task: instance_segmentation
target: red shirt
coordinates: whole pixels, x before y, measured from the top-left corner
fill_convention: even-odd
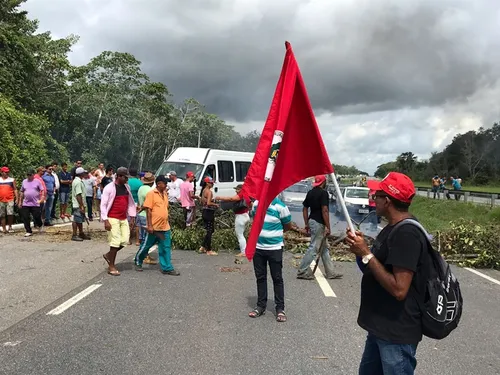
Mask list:
[[[240,201],[241,199],[245,199],[246,205],[247,203],[247,208],[242,209],[234,212],[236,213],[234,214],[244,214],[249,212],[250,200],[247,199],[243,197],[241,190],[240,193],[236,194],[240,197]]]
[[[116,195],[111,208],[108,213],[108,217],[120,220],[127,220],[128,205],[129,195],[125,185],[120,185],[116,184]]]

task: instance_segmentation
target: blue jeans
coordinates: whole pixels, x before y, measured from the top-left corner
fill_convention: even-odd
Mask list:
[[[407,344],[393,344],[387,341],[380,339],[369,333],[367,337],[366,343],[359,370],[359,375],[413,375],[416,367],[417,362],[415,357],[416,353],[417,345]]]
[[[54,195],[47,195],[46,200],[44,207],[45,211],[45,222],[46,224],[50,223],[50,220],[53,206],[54,202]]]
[[[146,237],[147,233],[147,228],[146,230],[147,224],[147,219],[145,216],[137,215],[136,218],[136,225],[139,229],[139,242],[142,244],[144,241]]]
[[[311,242],[303,258],[300,266],[298,270],[298,275],[312,275],[312,272],[309,268],[312,262],[316,257],[318,252],[321,252],[321,256],[327,277],[334,274],[334,270],[328,247],[326,242],[322,243],[325,232],[325,225],[319,223],[311,219],[309,221],[309,226],[311,234]]]
[[[156,231],[152,234],[148,232],[145,239],[141,244],[137,253],[134,260],[135,264],[142,266],[144,260],[148,254],[149,250],[153,245],[158,244],[158,257],[160,265],[161,270],[167,272],[175,269],[171,263],[171,231],[170,230],[166,231]]]

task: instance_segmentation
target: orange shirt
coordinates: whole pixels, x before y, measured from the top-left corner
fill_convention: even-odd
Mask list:
[[[4,180],[1,176],[0,179],[0,202],[7,203],[12,201],[15,199],[14,186],[15,182],[13,178],[9,177],[5,179]]]
[[[170,226],[168,220],[168,209],[169,205],[167,192],[165,191],[162,195],[156,188],[149,191],[146,196],[143,207],[147,208],[151,210],[151,215],[153,230],[158,231],[166,231],[170,230]]]

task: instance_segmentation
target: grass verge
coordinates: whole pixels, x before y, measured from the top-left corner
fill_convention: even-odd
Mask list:
[[[495,193],[500,194],[500,186],[496,185],[473,186],[470,186],[466,184],[464,184],[461,188],[465,191],[479,192],[488,193]],[[418,181],[413,183],[417,187],[430,189],[431,187],[431,182],[426,182]],[[448,182],[448,187],[451,188],[449,184]]]
[[[487,206],[451,200],[439,200],[429,199],[424,197],[416,196],[413,201],[410,210],[426,228],[430,232],[442,231],[451,228],[451,222],[460,219],[464,219],[479,225],[500,224],[500,207],[496,207],[492,209]]]

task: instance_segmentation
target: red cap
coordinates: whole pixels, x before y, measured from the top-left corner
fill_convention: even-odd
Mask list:
[[[368,188],[375,191],[380,190],[380,181],[376,180],[368,180],[367,183]]]
[[[320,185],[326,181],[326,179],[325,175],[317,175],[314,180],[313,187],[316,187]]]
[[[189,170],[186,174],[186,176],[187,178],[192,177],[194,177],[194,173],[190,171]]]
[[[212,178],[213,177],[208,176],[204,178],[204,182],[207,183],[215,184],[214,183],[214,182]]]
[[[379,183],[379,190],[383,191],[387,194],[395,199],[405,203],[411,203],[412,199],[415,195],[416,191],[414,185],[412,181],[409,177],[404,174],[396,172],[391,172]]]
[[[10,171],[8,167],[7,166],[3,166],[0,170],[2,173],[9,173]]]

